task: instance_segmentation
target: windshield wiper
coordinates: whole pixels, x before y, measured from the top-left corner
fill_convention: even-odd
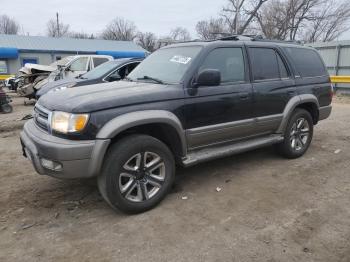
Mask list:
[[[141,78],[137,78],[137,80],[152,80],[157,83],[161,84],[165,84],[164,83],[162,80],[152,77],[145,75],[147,76],[145,76]]]

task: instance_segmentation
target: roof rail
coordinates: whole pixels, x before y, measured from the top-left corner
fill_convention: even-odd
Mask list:
[[[224,37],[218,38],[214,40],[229,41],[247,40],[254,41],[268,42],[285,43],[292,43],[296,44],[303,45],[303,43],[302,41],[294,40],[279,40],[267,39],[265,38],[261,35],[248,35],[250,34],[239,35],[233,34],[235,35],[229,35]]]

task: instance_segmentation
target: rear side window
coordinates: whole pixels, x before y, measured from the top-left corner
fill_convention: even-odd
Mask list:
[[[288,71],[283,61],[278,53],[274,49],[268,48],[250,48],[249,50],[251,62],[253,77],[255,81],[264,80],[276,79],[287,78],[289,77]]]
[[[241,48],[217,48],[210,52],[203,63],[199,70],[200,71],[207,69],[216,69],[220,71],[221,75],[221,83],[230,82],[245,81],[245,71],[243,53]]]
[[[96,67],[102,64],[103,63],[107,62],[108,60],[109,59],[105,58],[94,57],[93,59],[94,67]]]
[[[327,72],[324,66],[323,62],[318,54],[315,50],[303,48],[287,47],[289,48],[285,48],[285,49],[290,56],[294,64],[297,71],[301,77],[311,77],[322,76],[327,75]]]

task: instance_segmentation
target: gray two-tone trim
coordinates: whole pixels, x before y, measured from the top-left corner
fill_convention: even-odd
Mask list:
[[[98,139],[111,139],[120,133],[130,128],[142,125],[149,124],[166,124],[170,126],[175,130],[179,137],[181,144],[181,150],[182,155],[186,155],[186,151],[187,147],[185,133],[181,123],[179,119],[172,113],[168,111],[162,110],[143,110],[124,114],[113,119],[106,123],[103,127],[98,133],[96,137]]]
[[[332,109],[332,106],[330,105],[326,106],[324,106],[319,108],[319,120],[323,120],[329,117],[331,113]]]
[[[283,112],[283,118],[281,123],[278,129],[277,128],[277,133],[283,133],[294,110],[298,105],[305,103],[312,103],[316,105],[319,110],[319,104],[318,100],[315,95],[309,94],[303,94],[301,95],[295,96],[291,98],[285,107],[284,111]]]
[[[186,135],[188,143],[188,147],[191,149],[223,143],[250,137],[252,136],[273,133],[279,125],[281,123],[283,115],[281,114],[276,114],[274,115],[266,116],[224,123],[195,128],[186,130]]]

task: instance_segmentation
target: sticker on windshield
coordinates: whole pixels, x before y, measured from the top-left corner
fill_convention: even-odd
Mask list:
[[[191,57],[188,57],[180,55],[175,55],[169,60],[172,62],[184,64],[187,64],[191,59]]]

